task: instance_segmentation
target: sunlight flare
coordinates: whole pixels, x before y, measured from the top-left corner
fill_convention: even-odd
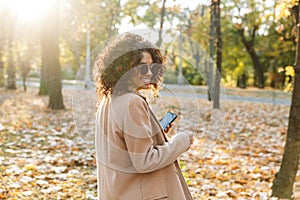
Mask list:
[[[39,20],[47,10],[51,4],[52,0],[42,0],[44,1],[38,0],[11,0],[6,3],[9,8],[15,15],[20,23],[33,23]]]

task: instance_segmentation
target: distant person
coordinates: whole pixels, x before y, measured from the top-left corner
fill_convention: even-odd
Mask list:
[[[177,161],[178,156],[188,150],[193,142],[193,134],[187,133],[182,133],[176,134],[169,142],[164,134],[169,130],[169,127],[164,130],[161,128],[159,121],[151,110],[146,99],[140,92],[142,90],[152,90],[157,93],[159,84],[162,80],[164,69],[163,64],[165,60],[158,48],[138,35],[127,33],[111,40],[107,45],[103,52],[100,53],[95,63],[94,72],[97,93],[99,100],[99,105],[96,117],[96,144],[98,191],[98,199],[105,200],[160,200],[164,199],[175,200],[191,200],[192,198]]]

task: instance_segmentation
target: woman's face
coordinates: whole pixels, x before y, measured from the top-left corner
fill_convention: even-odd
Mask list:
[[[151,87],[151,82],[153,74],[152,73],[150,69],[152,67],[150,66],[153,62],[151,55],[149,52],[142,52],[143,56],[138,66],[133,69],[137,71],[135,72],[131,80],[133,84],[136,89],[137,90],[146,89],[150,89]],[[148,69],[146,73],[141,73],[141,70],[138,68],[142,65],[148,65]]]

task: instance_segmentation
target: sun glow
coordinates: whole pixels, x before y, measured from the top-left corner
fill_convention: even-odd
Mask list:
[[[37,22],[48,8],[52,0],[7,0],[6,5],[15,15],[20,23],[32,23]]]

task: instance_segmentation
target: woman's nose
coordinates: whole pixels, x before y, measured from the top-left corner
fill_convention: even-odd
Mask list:
[[[146,75],[151,76],[153,75],[150,67],[149,66],[146,74]]]

